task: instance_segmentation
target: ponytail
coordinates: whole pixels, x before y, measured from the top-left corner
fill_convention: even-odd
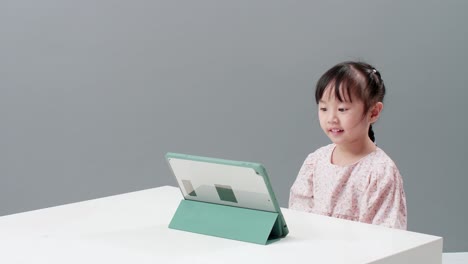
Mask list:
[[[375,142],[375,138],[373,128],[372,130],[372,125],[370,125],[368,133],[369,138],[373,141],[371,142]]]

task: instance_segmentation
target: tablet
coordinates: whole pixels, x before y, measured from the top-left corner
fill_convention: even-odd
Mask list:
[[[266,170],[262,164],[251,162],[238,161],[222,159],[175,153],[167,153],[166,157],[173,174],[176,179],[184,199],[189,200],[244,208],[278,213],[278,219],[274,227],[274,233],[279,237],[285,237],[288,233],[288,229],[269,180]]]

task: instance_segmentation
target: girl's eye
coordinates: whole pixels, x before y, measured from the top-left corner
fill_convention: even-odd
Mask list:
[[[321,106],[320,111],[326,111],[327,109],[323,107],[322,108]]]
[[[344,112],[349,109],[346,108],[338,108],[338,111],[343,112]]]

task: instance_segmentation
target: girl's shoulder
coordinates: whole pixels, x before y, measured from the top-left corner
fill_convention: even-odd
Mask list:
[[[368,167],[376,179],[381,179],[382,181],[382,176],[387,176],[391,178],[395,177],[400,178],[401,176],[398,168],[394,161],[390,157],[390,156],[385,153],[381,148],[377,147],[377,148],[364,162],[363,166]]]
[[[396,167],[396,165],[395,163],[386,152],[381,149],[382,148],[377,147],[372,158],[372,163],[374,163],[374,165],[384,165],[392,167]]]
[[[306,159],[306,163],[311,163],[317,160],[325,159],[326,160],[330,158],[332,152],[335,147],[335,144],[330,144],[319,148],[313,152],[308,155]]]

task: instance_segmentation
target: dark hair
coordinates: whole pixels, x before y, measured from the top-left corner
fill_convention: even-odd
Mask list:
[[[336,97],[340,102],[347,101],[352,102],[353,98],[360,100],[364,103],[364,114],[369,110],[371,106],[378,102],[383,102],[385,94],[385,86],[380,74],[373,66],[363,62],[346,61],[336,65],[323,74],[317,83],[315,94],[316,103],[318,104],[329,85],[334,83],[334,93]],[[372,141],[375,142],[375,137],[371,124],[368,134]]]

